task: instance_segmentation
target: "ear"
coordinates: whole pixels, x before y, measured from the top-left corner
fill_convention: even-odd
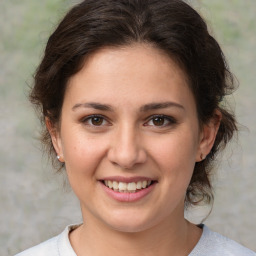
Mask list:
[[[222,117],[222,116],[221,112],[217,109],[216,109],[213,116],[209,121],[207,124],[203,124],[202,130],[201,130],[200,134],[198,151],[196,157],[196,162],[199,162],[205,159],[206,157],[210,152],[214,144],[218,131]]]
[[[46,117],[45,119],[45,123],[49,133],[51,137],[52,143],[56,152],[58,160],[61,162],[64,162],[64,158],[63,153],[61,140],[59,131],[57,127]]]

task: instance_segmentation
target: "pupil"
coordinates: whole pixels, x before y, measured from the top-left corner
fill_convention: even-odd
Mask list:
[[[97,126],[102,124],[103,120],[101,117],[93,117],[92,119],[92,123],[93,125],[97,125]]]
[[[153,120],[154,125],[158,126],[162,126],[164,123],[164,118],[160,117],[155,117]]]

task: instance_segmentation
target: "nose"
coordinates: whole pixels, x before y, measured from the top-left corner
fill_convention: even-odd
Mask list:
[[[141,137],[134,127],[127,126],[121,128],[115,133],[113,135],[110,148],[108,152],[108,158],[113,164],[117,165],[123,169],[131,169],[138,164],[141,164],[145,162],[147,158],[146,150],[145,150],[141,141]]]

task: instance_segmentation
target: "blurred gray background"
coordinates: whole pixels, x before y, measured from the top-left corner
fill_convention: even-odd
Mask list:
[[[0,226],[0,255],[13,255],[18,252],[49,238],[61,232],[67,224],[81,221],[79,203],[72,193],[65,184],[65,175],[55,174],[51,166],[42,155],[40,149],[40,144],[37,140],[38,134],[38,122],[32,108],[27,99],[28,87],[33,82],[32,75],[42,55],[47,38],[59,19],[63,16],[68,8],[77,1],[57,0],[0,0],[0,7]],[[242,124],[239,136],[226,151],[213,177],[215,186],[215,202],[212,213],[205,223],[213,229],[256,251],[256,191],[255,187],[256,177],[256,82],[255,76],[256,54],[256,0],[190,0],[189,2],[205,17],[213,34],[217,38],[225,53],[232,70],[240,82],[240,87],[229,100],[237,115],[238,121]],[[209,209],[203,206],[186,213],[187,218],[199,223]]]

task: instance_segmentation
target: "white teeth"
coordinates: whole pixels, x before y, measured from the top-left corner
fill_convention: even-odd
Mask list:
[[[111,189],[112,189],[115,191],[117,191],[123,193],[134,193],[137,191],[135,190],[140,190],[145,188],[151,185],[152,183],[152,181],[148,181],[144,180],[145,181],[132,182],[128,183],[115,181],[105,180],[104,179],[104,184]]]
[[[136,190],[136,186],[135,182],[131,182],[133,183],[128,183],[127,190],[129,191],[133,191],[131,190],[135,191]]]
[[[119,186],[118,182],[117,181],[113,181],[113,189],[115,190],[116,189],[117,190]]]
[[[113,182],[112,181],[108,181],[108,185],[106,185],[110,188],[113,188]]]
[[[140,181],[138,182],[137,183],[136,188],[139,189],[143,188],[142,187],[142,182]]]
[[[120,189],[118,190],[126,190],[127,188],[127,184],[122,182],[119,182],[118,188]]]
[[[147,184],[147,181],[143,181],[142,184],[142,188],[146,188]]]

